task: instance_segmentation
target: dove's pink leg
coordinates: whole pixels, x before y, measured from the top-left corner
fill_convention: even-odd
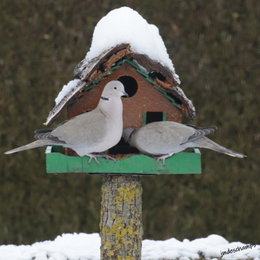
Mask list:
[[[163,165],[165,165],[165,160],[173,155],[173,153],[169,153],[171,154],[168,154],[156,157],[155,155],[155,157],[159,163],[160,159],[161,160]]]
[[[95,160],[97,164],[100,164],[98,160],[96,159],[99,158],[107,158],[105,159],[116,161],[116,159],[109,155],[105,154],[85,154],[89,157],[91,158],[88,160],[88,163],[92,163],[91,162],[93,158]]]

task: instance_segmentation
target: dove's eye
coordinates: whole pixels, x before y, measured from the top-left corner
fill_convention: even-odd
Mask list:
[[[114,87],[115,91],[117,88],[118,87]]]

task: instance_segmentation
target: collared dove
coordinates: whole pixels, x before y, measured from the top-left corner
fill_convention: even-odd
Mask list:
[[[165,159],[171,156],[188,148],[192,147],[205,148],[209,149],[235,157],[242,158],[246,157],[245,155],[236,152],[226,148],[214,142],[205,136],[213,132],[218,128],[214,127],[207,127],[203,128],[190,125],[185,125],[180,123],[169,121],[162,121],[150,123],[142,127],[137,129],[129,128],[124,129],[123,134],[123,138],[132,146],[138,149],[142,153],[154,156],[164,161],[165,163]]]
[[[38,140],[23,146],[5,152],[5,154],[9,154],[43,146],[54,145],[58,145],[69,148],[75,151],[80,156],[88,155],[91,159],[98,156],[91,153],[98,153],[103,152],[117,144],[121,139],[123,128],[123,121],[122,117],[123,107],[121,99],[122,96],[127,96],[127,94],[122,83],[118,81],[110,81],[104,88],[98,106],[93,110],[76,116],[53,129],[44,129],[35,131],[35,138]]]

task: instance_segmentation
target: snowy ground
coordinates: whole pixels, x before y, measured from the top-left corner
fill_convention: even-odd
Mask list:
[[[142,257],[143,260],[176,259],[182,260],[197,259],[201,259],[202,253],[206,259],[219,259],[223,255],[222,259],[226,260],[237,259],[249,259],[260,260],[260,245],[246,244],[239,242],[230,242],[218,235],[211,235],[205,238],[201,238],[190,241],[187,239],[180,241],[174,238],[163,241],[143,240]],[[100,239],[98,233],[90,234],[79,233],[81,234],[64,234],[58,237],[53,241],[38,242],[31,245],[4,245],[0,246],[0,260],[91,260],[99,260],[99,255]]]

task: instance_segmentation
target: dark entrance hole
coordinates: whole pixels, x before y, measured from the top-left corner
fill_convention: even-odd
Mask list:
[[[144,120],[145,122],[143,123],[147,124],[153,122],[162,121],[166,120],[166,113],[162,112],[146,112],[144,116],[145,116]]]
[[[132,77],[130,76],[122,76],[117,79],[124,85],[125,89],[125,90],[129,96],[130,97],[134,96],[136,94],[138,87],[137,81]]]

